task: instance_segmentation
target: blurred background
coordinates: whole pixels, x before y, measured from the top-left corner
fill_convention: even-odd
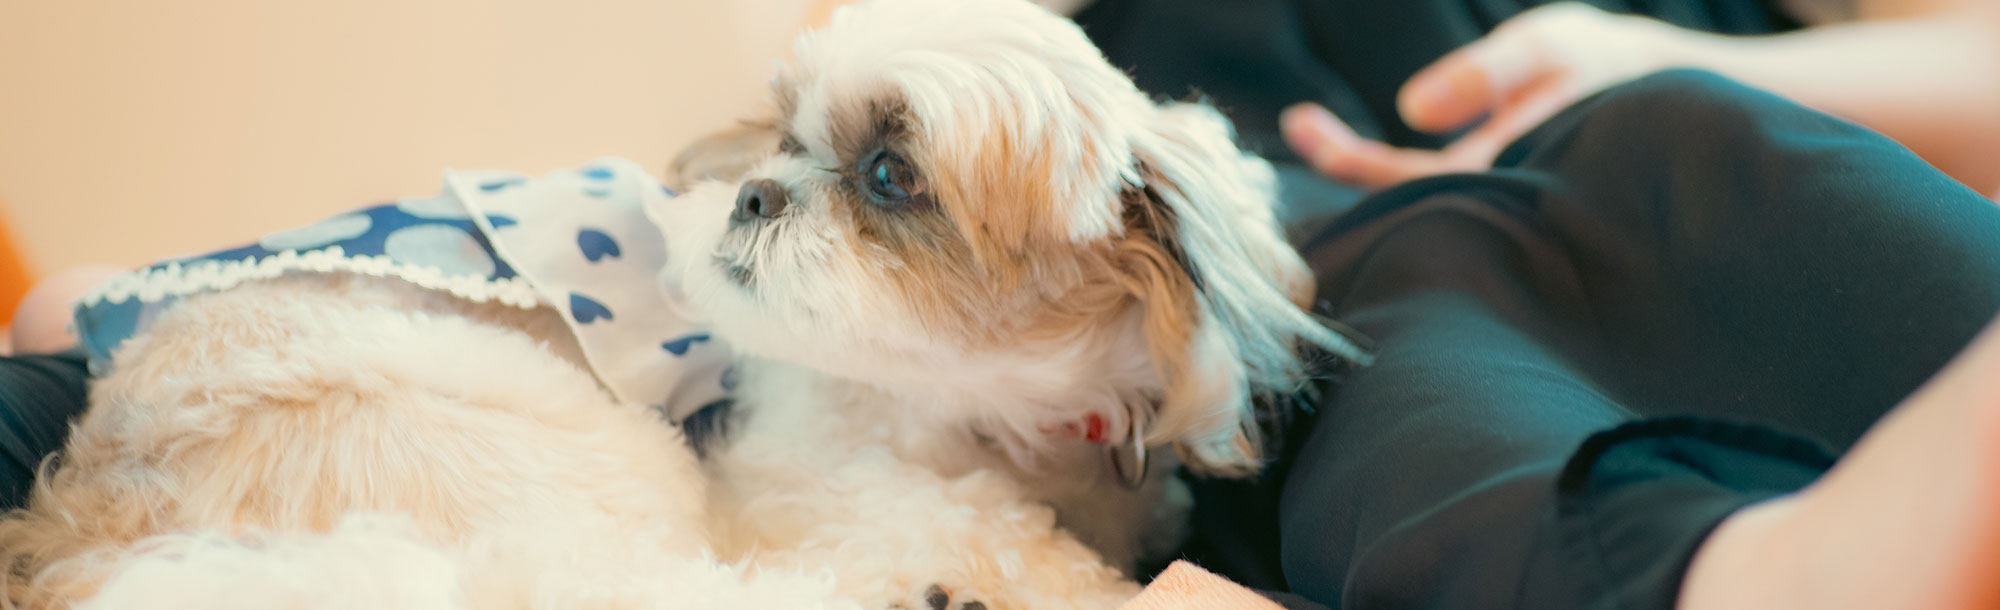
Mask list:
[[[523,0],[361,0],[305,3],[258,0],[206,0],[196,3],[120,0],[62,1],[0,0],[0,199],[8,236],[24,262],[5,274],[32,274],[88,262],[131,265],[253,240],[264,232],[306,224],[340,211],[395,197],[433,193],[444,168],[494,168],[538,172],[617,154],[658,169],[689,140],[746,114],[809,9],[810,0],[591,0],[557,3]]]
[[[501,169],[537,173],[615,154],[657,169],[693,138],[758,112],[767,78],[797,32],[846,0],[465,0],[297,2],[286,0],[0,0],[0,324],[35,276],[92,262],[124,267],[217,249],[383,200],[435,193],[443,169]],[[1781,32],[1766,5],[1866,8],[1855,23],[1832,23],[1804,35],[1764,37],[1754,44],[1686,31],[1667,38],[1598,10],[1594,17],[1571,11],[1514,28],[1512,43],[1546,52],[1506,55],[1579,82],[1584,93],[1655,67],[1624,73],[1632,57],[1673,56],[1669,64],[1707,67],[1899,138],[1985,193],[2000,179],[1990,160],[1999,148],[2000,115],[1990,111],[1999,95],[2000,20],[1984,26],[1997,0],[1745,0],[1685,3],[1700,10],[1665,12],[1719,32]],[[1232,86],[1259,93],[1238,100],[1347,99],[1346,121],[1392,115],[1395,90],[1432,56],[1476,38],[1473,24],[1408,31],[1429,37],[1385,46],[1368,20],[1332,34],[1357,61],[1342,74],[1333,63],[1294,65],[1291,56],[1261,55],[1263,31],[1201,45],[1173,35],[1148,43],[1165,58],[1134,74],[1141,85],[1178,95],[1192,88],[1181,77],[1234,61],[1277,67],[1195,87],[1228,99]],[[1323,146],[1307,164],[1341,182],[1379,188],[1420,174],[1482,168],[1491,155],[1464,155],[1372,176],[1339,175],[1337,167],[1368,167],[1365,148],[1347,147],[1347,163]],[[1280,107],[1239,106],[1238,127],[1267,154],[1287,152],[1279,140]],[[1424,3],[1338,2],[1363,14],[1467,10],[1455,0]],[[1265,3],[1200,2],[1216,31],[1286,20],[1223,19]],[[1145,21],[1137,2],[1098,4],[1115,38],[1118,24]],[[1333,114],[1296,113],[1291,131],[1331,138]],[[1399,147],[1443,142],[1404,130],[1362,129]],[[1086,0],[1034,0],[1066,14]],[[1323,86],[1334,75],[1371,96]],[[1457,83],[1447,69],[1433,79]]]

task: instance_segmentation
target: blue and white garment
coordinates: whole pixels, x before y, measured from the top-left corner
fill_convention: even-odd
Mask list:
[[[602,159],[589,165],[536,178],[498,171],[447,171],[442,193],[358,210],[301,228],[269,235],[254,244],[200,256],[167,261],[110,279],[79,301],[74,325],[97,373],[105,372],[111,352],[183,297],[289,273],[344,272],[399,279],[476,302],[494,301],[525,309],[547,306],[562,313],[597,379],[621,401],[653,405],[678,421],[727,395],[729,354],[726,347],[684,318],[658,282],[666,254],[661,233],[644,209],[673,196],[635,164],[624,159]]]

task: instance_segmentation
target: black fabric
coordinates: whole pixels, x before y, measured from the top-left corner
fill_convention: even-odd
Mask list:
[[[1277,137],[1277,115],[1283,107],[1299,101],[1319,101],[1363,134],[1399,145],[1437,147],[1447,138],[1415,132],[1402,124],[1394,111],[1395,94],[1407,78],[1437,58],[1479,38],[1502,21],[1549,0],[1096,0],[1074,18],[1114,64],[1127,69],[1142,89],[1161,96],[1179,98],[1202,92],[1230,116],[1248,146],[1278,161],[1297,161]],[[1643,14],[1689,28],[1731,34],[1759,34],[1792,30],[1799,25],[1770,2],[1755,0],[1587,0],[1588,4],[1616,13]]]
[[[1213,570],[1261,588],[1286,591],[1331,608],[1670,608],[1692,551],[1720,519],[1744,505],[1808,484],[1878,418],[1942,366],[2000,309],[2000,208],[1875,134],[1708,74],[1670,71],[1621,86],[1572,107],[1507,150],[1495,172],[1424,179],[1372,196],[1303,247],[1328,308],[1378,343],[1378,362],[1354,372],[1322,406],[1293,456],[1258,483],[1197,482],[1197,537],[1187,554]]]
[[[1074,18],[1114,65],[1126,69],[1141,88],[1157,96],[1175,99],[1201,97],[1216,105],[1235,123],[1242,146],[1279,163],[1282,171],[1305,171],[1279,135],[1278,116],[1290,104],[1309,101],[1325,106],[1363,135],[1401,146],[1437,148],[1456,134],[1423,134],[1406,127],[1394,111],[1396,93],[1409,76],[1445,54],[1475,40],[1501,22],[1548,0],[1095,0]],[[1614,12],[1649,15],[1688,28],[1734,34],[1774,33],[1796,29],[1799,23],[1765,0],[1590,0],[1586,3]],[[1361,191],[1323,180],[1286,180],[1296,206],[1283,210],[1285,221],[1306,235],[1360,199]]]
[[[1681,416],[1639,421],[1591,436],[1567,463],[1557,484],[1557,538],[1576,597],[1592,608],[1672,608],[1689,562],[1704,538],[1720,521],[1743,505],[1794,491],[1815,480],[1834,460],[1819,444],[1756,426]]]
[[[0,456],[0,510],[19,507],[25,504],[36,470],[43,459],[61,447],[67,437],[70,421],[82,412],[85,402],[85,388],[88,375],[84,356],[78,351],[63,354],[43,356],[0,357]]]

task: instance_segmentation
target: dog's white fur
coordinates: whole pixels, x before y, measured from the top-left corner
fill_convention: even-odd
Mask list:
[[[1152,104],[1072,26],[1022,2],[882,0],[835,16],[830,26],[799,41],[794,62],[777,77],[775,115],[697,145],[682,169],[708,179],[657,212],[670,227],[670,282],[736,347],[748,354],[744,394],[749,438],[798,438],[818,430],[852,430],[832,437],[893,448],[898,458],[950,474],[995,469],[1027,483],[1033,498],[1056,505],[1066,525],[1120,567],[1171,546],[1180,520],[1169,477],[1156,476],[1135,493],[1108,484],[1100,447],[1046,432],[1093,414],[1106,418],[1114,445],[1136,430],[1147,444],[1173,444],[1190,467],[1207,473],[1246,474],[1260,466],[1251,400],[1260,393],[1290,391],[1300,375],[1297,351],[1304,340],[1357,359],[1366,357],[1301,312],[1311,278],[1275,227],[1273,174],[1265,162],[1237,151],[1225,120],[1203,104]],[[877,210],[853,191],[857,163],[876,147],[898,151],[937,194],[926,209]],[[777,217],[749,224],[731,219],[740,183],[775,180],[794,202]],[[724,490],[741,479],[723,475]]]
[[[1125,573],[1138,558],[1172,548],[1185,507],[1164,453],[1136,491],[1112,485],[1101,445],[1049,433],[1093,415],[1111,424],[1107,444],[1172,445],[1195,471],[1247,475],[1259,466],[1252,399],[1296,386],[1302,341],[1359,356],[1297,308],[1311,281],[1272,223],[1270,169],[1233,147],[1225,122],[1203,105],[1153,105],[1070,24],[1020,0],[872,0],[803,39],[779,83],[779,116],[728,139],[789,136],[787,149],[733,147],[745,159],[700,162],[708,179],[656,211],[671,226],[669,284],[745,354],[734,426],[706,465],[697,463],[677,431],[640,406],[616,404],[589,376],[554,313],[474,305],[398,282],[329,274],[287,277],[188,299],[120,349],[61,458],[40,480],[29,508],[0,520],[0,574],[7,607],[328,608],[924,608],[933,585],[991,608],[1110,608],[1137,592]],[[903,153],[933,196],[924,207],[864,208],[840,174],[854,165],[857,142]],[[794,201],[778,218],[741,223],[728,219],[742,181],[775,179]]]

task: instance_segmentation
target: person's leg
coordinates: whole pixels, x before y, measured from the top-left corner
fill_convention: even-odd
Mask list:
[[[57,354],[0,357],[0,510],[21,507],[25,504],[39,465],[48,456],[62,447],[69,433],[69,422],[81,413],[86,403],[85,389],[88,378],[84,356],[76,351]]]
[[[1554,552],[1538,543],[1552,535],[1555,480],[1566,459],[1588,435],[1628,420],[1629,412],[1597,391],[1536,334],[1567,315],[1540,295],[1572,291],[1537,268],[1547,250],[1523,221],[1462,193],[1414,195],[1401,217],[1383,220],[1360,252],[1321,288],[1338,318],[1376,340],[1376,364],[1353,372],[1324,406],[1286,473],[1278,507],[1283,575],[1290,590],[1332,607],[1472,608],[1511,607],[1522,598],[1520,578],[1531,556]]]
[[[1566,141],[1518,150],[1522,165],[1581,169],[1588,154],[1612,160],[1647,158],[1667,168],[1649,180],[1584,177],[1578,190],[1677,193],[1678,203],[1642,196],[1615,225],[1639,228],[1599,233],[1575,222],[1581,248],[1604,252],[1606,276],[1646,265],[1610,243],[1657,235],[1660,266],[1674,270],[1621,297],[1630,321],[1614,339],[1646,350],[1646,358],[1624,359],[1624,370],[1721,370],[1713,385],[1677,383],[1664,376],[1625,375],[1628,395],[1657,404],[1686,401],[1712,411],[1749,411],[1844,446],[1868,432],[1823,479],[1794,496],[1750,507],[1731,516],[1704,539],[1680,591],[1682,608],[1990,608],[2000,600],[1989,574],[2000,545],[2000,413],[1993,371],[2000,363],[2000,341],[1989,326],[1986,336],[1915,395],[1908,394],[1992,319],[2000,291],[2000,211],[1892,145],[1816,115],[1774,112],[1782,103],[1691,74],[1643,82],[1630,101],[1608,100],[1598,111],[1570,114]],[[1679,113],[1721,96],[1739,102],[1699,113],[1700,125],[1656,123],[1636,130],[1640,142],[1669,142],[1658,148],[1613,145],[1607,125]],[[1680,319],[1639,303],[1677,297],[1709,316]],[[1664,344],[1719,344],[1725,336],[1738,342],[1710,353],[1659,348]],[[1775,170],[1732,174],[1714,169],[1738,164]],[[1907,401],[1879,423],[1873,414],[1908,395]],[[1720,141],[1697,147],[1693,134],[1720,134]]]
[[[1711,74],[1679,70],[1648,77],[1582,102],[1512,147],[1498,162],[1504,174],[1534,186],[1531,204],[1561,240],[1587,298],[1587,315],[1565,326],[1589,344],[1573,352],[1608,393],[1646,415],[1686,414],[1755,420],[1807,435],[1840,451],[1947,362],[2000,310],[2000,209],[1885,137]]]
[[[1616,89],[1574,108],[1513,150],[1501,175],[1452,177],[1411,184],[1366,202],[1307,252],[1337,313],[1380,342],[1378,364],[1355,372],[1321,415],[1286,476],[1279,506],[1283,573],[1288,587],[1321,603],[1430,607],[1669,607],[1687,563],[1714,524],[1744,505],[1803,487],[1831,461],[1815,444],[1768,428],[1681,417],[1645,420],[1605,430],[1627,418],[1695,415],[1764,422],[1841,447],[1949,359],[2000,306],[2000,212],[1885,139],[1706,75],[1666,74]]]
[[[1513,516],[1538,516],[1554,503],[1554,481],[1565,460],[1588,435],[1629,419],[1627,410],[1599,394],[1535,334],[1569,314],[1542,295],[1574,293],[1574,287],[1544,276],[1539,267],[1557,267],[1543,238],[1517,214],[1488,205],[1495,192],[1403,192],[1399,211],[1311,254],[1344,257],[1339,274],[1323,274],[1321,292],[1338,318],[1376,341],[1376,363],[1348,373],[1314,413],[1290,427],[1282,455],[1257,483],[1196,481],[1196,539],[1189,558],[1256,589],[1286,590],[1328,607],[1496,607],[1515,598],[1523,558],[1548,523],[1508,523]]]
[[[2000,407],[2000,327],[1991,327],[1950,367],[1880,423],[1820,481],[1794,496],[1749,507],[1731,516],[1704,541],[1683,582],[1679,607],[1685,610],[1823,610],[1893,608],[2000,608],[2000,582],[1990,577],[1994,566],[2000,564]]]
[[[1668,604],[1675,579],[1653,574],[1631,584],[1589,582],[1683,566],[1705,528],[1742,504],[1796,488],[1815,477],[1825,457],[1773,431],[1701,422],[1633,421],[1639,415],[1603,392],[1568,355],[1570,324],[1588,314],[1588,295],[1544,219],[1522,202],[1533,190],[1499,180],[1471,177],[1385,195],[1394,209],[1312,252],[1315,262],[1341,269],[1324,277],[1322,292],[1339,318],[1377,340],[1377,363],[1353,372],[1322,410],[1286,471],[1278,507],[1280,563],[1287,588],[1330,607],[1480,608],[1560,608],[1657,597]],[[1617,532],[1616,554],[1579,572],[1579,558],[1595,548],[1599,530]],[[1651,448],[1685,454],[1687,463],[1654,468],[1646,459]],[[1608,437],[1628,441],[1580,460],[1578,447]],[[1634,506],[1667,511],[1641,520],[1630,515]]]

